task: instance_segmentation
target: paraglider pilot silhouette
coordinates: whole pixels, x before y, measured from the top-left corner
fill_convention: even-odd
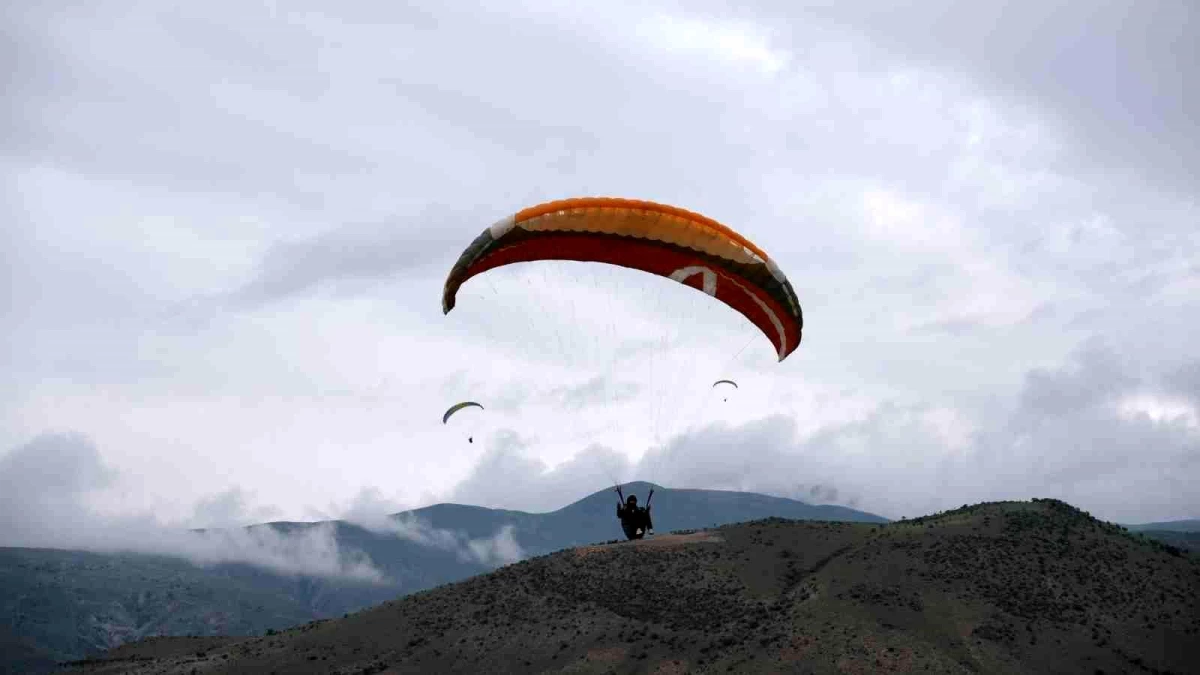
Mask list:
[[[625,498],[619,485],[615,490],[622,501],[618,501],[617,514],[626,537],[630,540],[641,539],[647,534],[653,534],[653,525],[650,512],[650,501],[653,495],[653,489],[650,490],[645,507],[638,507],[636,495],[630,495]]]

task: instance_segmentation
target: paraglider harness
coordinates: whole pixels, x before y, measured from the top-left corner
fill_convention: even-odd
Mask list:
[[[617,516],[620,520],[623,530],[628,540],[642,539],[647,533],[653,529],[653,525],[650,513],[650,504],[654,491],[651,487],[645,507],[636,507],[636,496],[632,495],[626,500],[621,489],[618,485],[615,490],[620,498],[617,508]]]

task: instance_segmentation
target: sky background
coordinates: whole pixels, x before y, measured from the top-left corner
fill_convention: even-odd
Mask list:
[[[0,373],[0,544],[84,543],[104,528],[207,526],[376,514],[446,501],[539,511],[556,509],[619,480],[647,479],[673,487],[751,490],[902,518],[985,500],[1058,497],[1109,520],[1135,522],[1200,516],[1200,103],[1200,31],[1194,2],[1158,2],[870,3],[570,2],[93,2],[7,3],[0,12],[5,67],[0,247],[4,285]],[[451,314],[441,314],[441,283],[460,251],[489,223],[539,201],[585,195],[625,196],[676,204],[723,221],[765,248],[791,279],[806,315],[803,345],[779,364],[766,338],[731,310],[673,282],[591,265],[514,266],[468,282]],[[442,411],[466,398],[485,404],[441,424]],[[708,386],[726,376],[740,384],[729,396]]]

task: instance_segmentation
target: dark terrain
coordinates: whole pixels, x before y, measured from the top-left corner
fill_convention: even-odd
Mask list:
[[[644,673],[835,673],[920,672],[953,673],[1200,673],[1200,559],[1175,547],[1127,531],[1055,500],[981,504],[910,521],[885,524],[786,521],[778,518],[644,540],[576,548],[517,563],[480,577],[412,595],[342,619],[315,622],[273,635],[253,638],[158,638],[127,645],[98,660],[72,665],[71,673],[479,673],[483,672]]]
[[[531,513],[453,504],[440,504],[392,516],[396,519],[414,520],[453,536],[456,546],[443,548],[342,522],[332,524],[339,550],[364,554],[387,579],[380,584],[278,573],[245,564],[195,565],[182,558],[129,553],[121,554],[29,548],[0,548],[0,673],[48,673],[56,662],[93,656],[132,640],[165,635],[258,635],[319,619],[336,617],[441,584],[462,580],[494,569],[501,563],[461,557],[464,542],[492,537],[507,527],[527,557],[621,536],[615,513],[616,495],[606,489],[551,513]],[[803,519],[887,522],[876,515],[838,506],[808,504],[794,500],[749,493],[658,488],[653,503],[658,530],[706,527],[773,516]],[[253,526],[283,533],[301,531],[321,524],[280,522]],[[625,490],[645,498],[650,484],[632,483]]]

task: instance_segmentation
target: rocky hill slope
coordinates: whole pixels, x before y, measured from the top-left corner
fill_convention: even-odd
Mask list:
[[[472,546],[506,532],[521,556],[537,555],[620,536],[612,490],[603,490],[550,513],[530,513],[455,504],[440,504],[391,516],[390,522],[406,526],[388,530],[386,517],[369,529],[348,523],[272,523],[253,526],[251,530],[269,528],[283,536],[300,535],[319,527],[328,527],[331,549],[361,556],[383,575],[380,583],[279,573],[246,564],[197,565],[178,557],[19,548],[0,549],[0,673],[42,674],[57,661],[84,658],[132,640],[161,635],[257,635],[323,618],[337,617],[414,592],[487,572],[508,561],[476,556]],[[657,486],[654,500],[656,525],[662,530],[703,527],[773,516],[887,522],[879,516],[838,506],[812,505],[794,500],[747,493],[710,490],[670,489]],[[632,483],[625,490],[645,497],[650,484]]]
[[[73,673],[417,673],[536,672],[591,673],[966,672],[1035,673],[1198,672],[1200,649],[1200,560],[1190,554],[1097,520],[1059,501],[984,504],[889,525],[768,520],[644,540],[580,547],[517,563],[480,577],[419,593],[337,620],[322,621],[259,638],[154,639],[120,647],[101,659],[71,666]]]

